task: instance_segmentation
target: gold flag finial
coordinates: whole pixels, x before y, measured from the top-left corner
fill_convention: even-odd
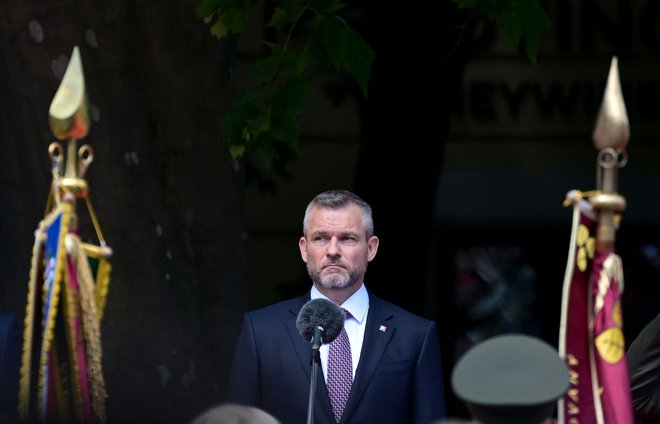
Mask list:
[[[617,57],[613,56],[603,99],[592,136],[594,144],[598,150],[597,169],[597,194],[589,199],[591,204],[598,212],[599,220],[597,235],[597,248],[604,250],[613,250],[616,230],[615,214],[624,210],[626,206],[625,198],[618,193],[618,168],[625,166],[627,159],[626,149],[630,136],[630,131],[628,118],[619,78]]]
[[[49,150],[53,164],[53,178],[56,183],[55,191],[63,190],[71,193],[80,198],[86,198],[88,191],[88,186],[83,176],[87,168],[93,159],[93,152],[89,144],[77,149],[77,140],[85,137],[89,133],[90,121],[82,63],[78,46],[75,46],[60,85],[51,103],[49,110],[49,122],[51,130],[57,139],[67,141],[66,167],[62,176],[61,164],[63,160],[63,150],[59,143],[52,143]],[[58,192],[55,197],[60,197]]]
[[[609,147],[614,148],[618,153],[626,149],[630,136],[630,128],[625,103],[623,98],[618,69],[618,60],[615,55],[612,59],[604,95],[592,136],[595,146],[599,150]]]
[[[81,139],[85,137],[89,130],[90,122],[86,97],[84,76],[83,71],[79,48],[75,46],[68,65],[59,87],[51,103],[49,110],[49,123],[52,131],[56,138],[60,140],[67,140],[71,138]]]

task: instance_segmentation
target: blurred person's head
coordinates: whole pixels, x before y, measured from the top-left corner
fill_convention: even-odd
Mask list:
[[[480,424],[543,424],[551,422],[556,406],[557,400],[565,394],[569,386],[569,371],[565,362],[554,348],[542,340],[522,334],[510,334],[493,337],[474,346],[461,357],[453,370],[451,383],[456,396],[464,401],[472,418]]]
[[[203,412],[194,419],[190,424],[281,424],[276,418],[259,408],[230,403],[226,403],[211,408]]]

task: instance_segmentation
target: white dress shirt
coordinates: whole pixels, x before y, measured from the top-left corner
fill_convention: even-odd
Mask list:
[[[351,317],[346,320],[344,327],[347,333],[351,347],[353,378],[355,378],[356,373],[363,343],[369,305],[369,297],[365,286],[363,283],[360,288],[340,306],[350,312]],[[327,384],[327,371],[328,355],[329,345],[324,343],[320,346],[321,367]],[[316,287],[312,286],[311,293],[311,299],[322,298],[329,299],[318,291]]]

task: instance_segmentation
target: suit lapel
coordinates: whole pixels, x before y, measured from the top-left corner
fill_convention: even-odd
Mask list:
[[[293,346],[303,371],[308,381],[311,374],[310,368],[311,348],[309,342],[304,341],[298,331],[296,325],[296,320],[302,306],[309,300],[309,295],[300,297],[297,302],[293,303],[289,311],[291,315],[287,319],[286,323],[288,332]]]
[[[370,299],[369,310],[366,325],[363,344],[358,367],[354,381],[351,390],[350,396],[341,421],[346,422],[364,394],[378,367],[381,359],[395,331],[394,325],[389,321],[392,317],[392,313],[385,308],[382,302],[377,298],[369,293]]]

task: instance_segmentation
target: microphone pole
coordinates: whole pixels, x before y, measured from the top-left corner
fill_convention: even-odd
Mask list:
[[[322,334],[324,330],[323,326],[317,325],[314,329],[313,337],[311,343],[312,346],[311,351],[311,362],[310,385],[308,404],[307,424],[313,424],[314,397],[315,398],[318,369],[321,365],[320,356],[320,348],[322,341]]]

